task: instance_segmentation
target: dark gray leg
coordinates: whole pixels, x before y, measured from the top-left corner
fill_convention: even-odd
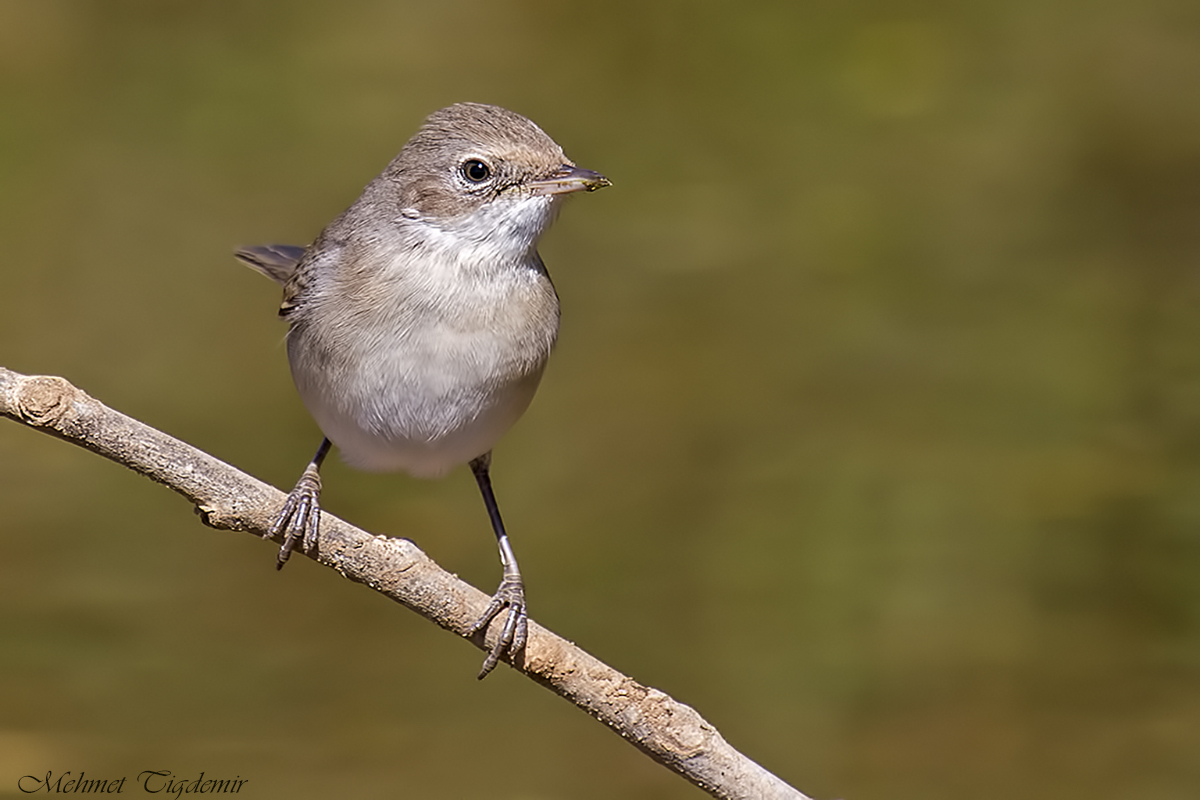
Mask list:
[[[320,513],[319,496],[321,489],[319,469],[331,447],[330,439],[325,438],[314,457],[289,495],[268,531],[268,538],[282,533],[284,538],[277,560],[276,569],[282,569],[298,540],[304,552],[311,552],[317,544]]]
[[[489,477],[491,456],[490,452],[470,462],[470,466],[478,484],[498,543],[503,571],[502,581],[489,606],[468,632],[470,637],[485,629],[488,625],[504,608],[508,609],[502,631],[482,665],[478,678],[483,679],[506,653],[510,656],[523,648],[527,637],[527,617],[523,583],[513,551],[504,527]]]

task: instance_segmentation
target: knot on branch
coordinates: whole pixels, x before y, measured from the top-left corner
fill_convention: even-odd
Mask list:
[[[645,721],[651,724],[659,739],[660,746],[666,751],[684,759],[691,758],[704,751],[715,730],[689,706],[674,701],[671,697],[656,689],[650,688],[642,705]]]
[[[20,418],[32,425],[41,427],[56,425],[66,414],[80,391],[70,383],[60,377],[50,376],[32,376],[20,381],[14,393],[15,411]]]

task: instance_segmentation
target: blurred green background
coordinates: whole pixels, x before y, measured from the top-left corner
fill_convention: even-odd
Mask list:
[[[275,286],[231,259],[238,244],[310,241],[392,157],[428,112],[461,99],[502,104],[536,119],[579,164],[607,173],[615,187],[571,202],[541,248],[564,302],[561,344],[530,412],[497,448],[494,476],[539,620],[619,668],[695,707],[748,755],[815,798],[1194,798],[1200,784],[1200,6],[1192,0],[1005,2],[545,2],[0,0],[0,366],[66,377],[98,398],[283,488],[293,483],[320,439],[287,375]],[[692,798],[703,796],[573,708],[504,668],[477,684],[478,650],[303,558],[276,575],[272,545],[202,527],[185,501],[113,464],[15,424],[0,423],[0,790],[16,796],[19,776],[71,770],[105,778],[167,768],[180,777],[247,777],[250,797]],[[371,531],[411,537],[443,565],[490,592],[500,577],[493,540],[467,470],[437,482],[354,472],[332,458],[326,469],[326,508]]]

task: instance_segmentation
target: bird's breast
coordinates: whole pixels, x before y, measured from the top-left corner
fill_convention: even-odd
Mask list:
[[[524,411],[533,397],[558,330],[558,301],[548,278],[538,262],[501,271],[471,270],[448,276],[433,270],[404,272],[392,280],[347,281],[322,287],[327,296],[314,296],[289,333],[288,354],[297,388],[314,418],[351,464],[370,470],[400,470],[423,476],[436,475],[487,452]]]

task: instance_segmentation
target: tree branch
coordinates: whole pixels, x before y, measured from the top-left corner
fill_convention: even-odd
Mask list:
[[[731,747],[697,712],[658,690],[640,684],[530,620],[527,645],[511,666],[600,720],[647,755],[715,797],[731,800],[806,800],[810,799]],[[206,525],[263,536],[285,494],[185,443],[111,409],[59,377],[22,375],[0,367],[0,415],[66,440],[123,465],[173,489],[196,505]],[[372,535],[323,512],[316,561],[391,598],[447,630],[463,637],[488,604],[489,597],[438,566],[409,540]],[[487,651],[494,635],[491,631],[471,639],[476,646]]]

